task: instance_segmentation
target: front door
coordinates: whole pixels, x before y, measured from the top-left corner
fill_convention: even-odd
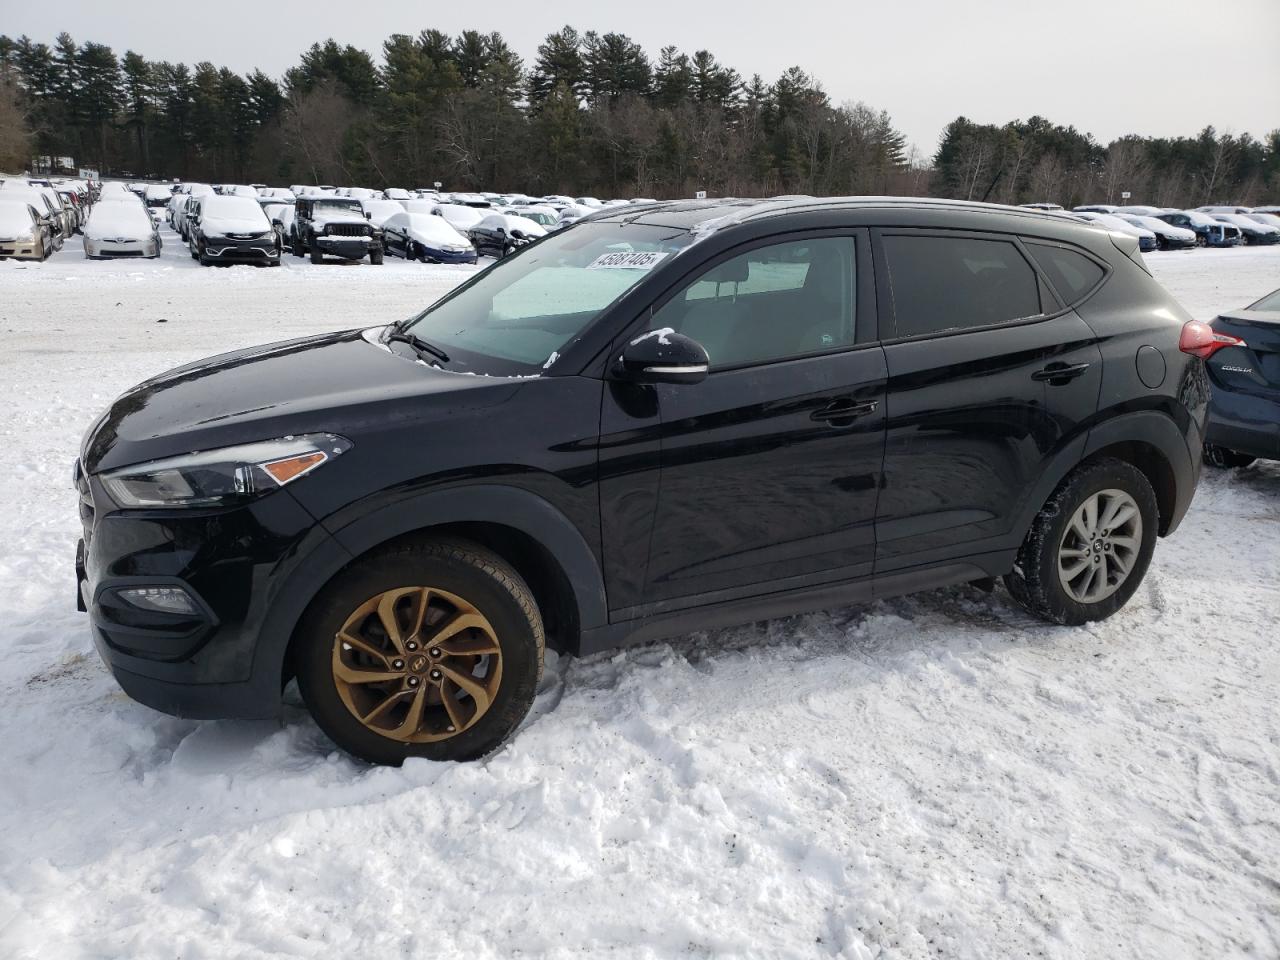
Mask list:
[[[620,590],[609,590],[617,619],[870,575],[874,558],[874,522],[881,475],[884,415],[885,359],[875,339],[869,284],[860,303],[859,278],[871,279],[867,236],[850,231],[837,235],[794,235],[726,254],[654,310],[649,329],[671,328],[700,342],[709,351],[709,376],[700,384],[642,387],[614,384],[606,391],[605,434],[626,409],[650,413],[652,426],[632,434],[625,445],[637,456],[647,447],[660,463],[653,497],[636,498],[637,473],[629,472],[629,496],[602,501],[606,555]],[[634,504],[648,503],[652,519],[644,563],[636,554]],[[629,529],[632,557],[610,537],[610,527]]]

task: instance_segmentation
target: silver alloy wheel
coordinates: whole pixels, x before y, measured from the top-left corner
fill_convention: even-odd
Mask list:
[[[1058,575],[1064,590],[1076,601],[1083,604],[1098,603],[1115,593],[1124,583],[1135,565],[1142,543],[1143,529],[1140,509],[1131,495],[1119,489],[1105,489],[1087,498],[1072,516],[1058,549]]]

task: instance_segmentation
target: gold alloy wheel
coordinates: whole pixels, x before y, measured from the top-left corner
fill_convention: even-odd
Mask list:
[[[472,727],[489,709],[501,684],[502,654],[492,624],[472,605],[461,597],[433,587],[400,587],[375,595],[355,609],[334,637],[332,671],[337,692],[349,711],[367,728],[384,737],[408,743],[427,743],[449,739]]]

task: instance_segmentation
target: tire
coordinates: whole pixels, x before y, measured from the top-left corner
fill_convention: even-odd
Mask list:
[[[295,237],[292,241],[291,248],[292,256],[300,258],[305,255],[305,250],[301,240]]]
[[[516,729],[531,707],[542,672],[545,641],[540,613],[527,586],[514,569],[496,555],[468,541],[424,540],[371,555],[347,568],[324,587],[303,618],[292,643],[300,691],[317,724],[340,748],[371,763],[398,765],[409,757],[454,761],[478,759],[494,750]],[[491,684],[487,709],[477,710],[479,702],[437,670],[430,634],[410,633],[423,586],[431,589],[427,617],[437,617],[435,631],[463,612],[454,601],[465,603],[485,624],[440,644],[493,644],[493,652],[458,661],[446,653],[440,664],[456,677],[459,670],[475,685]],[[375,609],[390,595],[405,649],[400,658]],[[378,683],[348,683],[337,674],[342,669],[358,671],[372,667],[394,676]],[[369,714],[389,701],[393,702],[372,724],[410,727],[398,736],[362,721],[354,711]],[[442,693],[450,690],[463,727],[458,733],[448,733],[455,714],[445,709]],[[365,640],[370,652],[336,640],[340,629]],[[408,714],[415,704],[415,693],[424,706],[417,727]],[[421,645],[411,648],[416,635]]]
[[[371,250],[369,256],[371,265],[382,265],[384,261],[384,251],[380,248],[375,250]]]
[[[1230,469],[1246,467],[1254,463],[1257,458],[1253,456],[1237,452],[1217,445],[1205,444],[1203,448],[1203,459],[1206,464],[1217,469]]]
[[[310,259],[312,264],[321,264],[323,261],[323,253],[319,248],[313,245],[310,251]]]
[[[1138,588],[1150,564],[1158,531],[1159,512],[1153,489],[1141,471],[1122,460],[1103,459],[1080,466],[1064,480],[1037,515],[1017,555],[1014,570],[1005,576],[1005,584],[1016,601],[1032,614],[1055,624],[1076,625],[1105,619],[1121,608]],[[1115,531],[1096,525],[1087,538],[1081,536],[1073,522],[1089,500],[1098,497],[1096,521],[1105,521],[1110,503],[1136,509],[1136,520],[1124,519]],[[1090,599],[1089,585],[1097,587],[1097,599]]]

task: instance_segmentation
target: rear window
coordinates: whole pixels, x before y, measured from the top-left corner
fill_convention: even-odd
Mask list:
[[[1280,311],[1280,290],[1277,290],[1253,304],[1248,309],[1252,310],[1269,311]]]
[[[1041,311],[1038,276],[1014,244],[1004,240],[914,235],[885,236],[882,242],[887,261],[894,306],[896,337],[911,337],[987,326],[1039,315]]]
[[[1081,300],[1099,284],[1105,275],[1105,270],[1095,261],[1079,252],[1055,245],[1028,243],[1028,251],[1047,276],[1052,286],[1068,305],[1073,305]]]

